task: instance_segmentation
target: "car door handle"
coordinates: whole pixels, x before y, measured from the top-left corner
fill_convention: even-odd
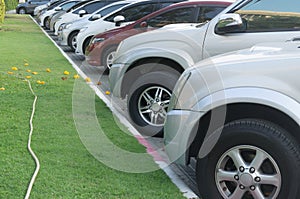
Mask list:
[[[293,41],[291,42],[296,41],[300,41],[300,35],[299,37],[295,37],[286,41],[287,42]]]

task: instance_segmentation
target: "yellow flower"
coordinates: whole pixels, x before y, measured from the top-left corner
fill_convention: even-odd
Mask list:
[[[46,72],[51,72],[50,68],[48,68],[47,67]]]
[[[30,72],[32,71],[28,69],[27,71],[26,69],[26,72]]]
[[[106,91],[105,93],[106,95],[110,95],[111,94],[110,91]]]
[[[24,66],[29,66],[29,64],[28,63],[24,63]]]
[[[37,72],[32,72],[33,75],[37,75],[39,73]]]
[[[0,91],[4,91],[6,89],[4,87],[0,87]]]
[[[38,80],[37,83],[43,85],[46,83],[43,81]]]
[[[91,82],[91,80],[88,76],[87,78],[85,78],[86,83],[87,82]]]
[[[77,79],[81,77],[77,74],[72,77],[75,79]]]
[[[11,75],[14,74],[14,73],[10,71],[6,72]]]
[[[30,79],[32,77],[30,76],[25,76],[26,79]]]
[[[17,67],[12,67],[11,69],[15,71],[19,70],[18,69]]]
[[[63,75],[64,74],[65,75],[69,75],[69,72],[68,71],[64,71]]]

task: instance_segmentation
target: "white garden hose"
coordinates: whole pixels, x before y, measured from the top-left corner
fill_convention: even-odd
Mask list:
[[[31,179],[28,187],[27,190],[26,194],[25,199],[29,199],[32,188],[39,171],[40,167],[40,165],[39,161],[37,157],[31,148],[31,140],[33,132],[33,118],[35,113],[35,109],[38,96],[37,98],[37,96],[34,92],[31,86],[31,82],[26,79],[25,80],[28,84],[31,92],[34,96],[35,97],[34,100],[32,107],[32,111],[30,119],[30,131],[29,135],[27,148],[35,162],[36,166],[35,172],[34,173]]]

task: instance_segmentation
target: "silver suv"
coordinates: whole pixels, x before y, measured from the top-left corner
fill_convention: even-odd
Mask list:
[[[175,86],[169,107],[164,132],[165,149],[171,161],[185,165],[193,158],[197,159],[196,170],[198,186],[203,199],[217,199],[221,198],[230,199],[246,199],[251,198],[258,199],[299,199],[300,191],[300,84],[299,78],[300,68],[300,42],[286,42],[284,43],[270,43],[255,46],[251,48],[207,59],[188,69],[184,72]]]
[[[141,133],[150,135],[159,132],[163,127],[165,117],[165,113],[173,87],[181,73],[187,68],[199,61],[212,56],[236,50],[250,47],[258,43],[290,40],[296,37],[300,36],[300,0],[239,0],[227,8],[209,22],[204,25],[192,26],[186,26],[181,29],[162,29],[136,35],[125,40],[120,44],[110,71],[109,77],[114,96],[122,98],[128,97],[128,108],[131,119]],[[156,96],[156,90],[158,92],[161,97]]]

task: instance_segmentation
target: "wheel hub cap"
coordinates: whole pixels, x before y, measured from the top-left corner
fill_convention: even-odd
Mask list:
[[[245,186],[248,187],[249,187],[254,184],[254,181],[252,176],[250,175],[252,174],[244,173],[246,174],[242,174],[240,177],[240,183]]]
[[[159,103],[155,103],[151,105],[150,109],[155,112],[157,112],[161,110],[161,105],[160,107]]]

